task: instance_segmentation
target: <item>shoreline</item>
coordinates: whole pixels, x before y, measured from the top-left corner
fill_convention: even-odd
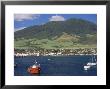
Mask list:
[[[90,49],[86,48],[82,49],[78,48],[80,49],[57,49],[59,50],[51,49],[47,49],[33,50],[22,50],[24,49],[20,50],[16,49],[14,51],[14,56],[63,56],[76,55],[97,55],[97,49],[95,48],[88,48]]]
[[[35,56],[37,57],[44,56],[56,57],[63,56],[83,56],[94,55],[98,55],[96,54],[79,54],[69,55],[71,54],[65,55],[38,55],[40,56],[36,55],[32,55],[22,54],[24,55],[20,54],[22,55],[14,55],[14,57],[22,57]]]

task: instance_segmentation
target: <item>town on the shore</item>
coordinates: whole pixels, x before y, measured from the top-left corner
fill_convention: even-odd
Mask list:
[[[77,49],[38,49],[40,50],[36,49],[14,49],[14,55],[15,57],[24,56],[62,56],[77,55],[97,55],[97,49],[95,48],[79,48]]]

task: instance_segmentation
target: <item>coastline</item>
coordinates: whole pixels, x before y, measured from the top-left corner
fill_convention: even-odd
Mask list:
[[[14,54],[14,57],[21,57],[34,56],[55,56],[55,57],[59,56],[57,57],[62,56],[73,56],[77,55],[81,56],[86,55],[98,55],[96,54],[70,54],[62,55],[64,54],[60,55],[37,55],[33,54],[35,55],[30,54],[32,55],[28,54]]]
[[[37,50],[32,49],[34,50],[22,49],[15,49],[14,51],[14,55],[15,57],[22,56],[64,56],[77,55],[97,55],[97,49],[95,48],[82,48],[84,49],[78,48],[80,49],[56,49],[58,50],[52,49],[41,49],[39,50],[35,49]]]

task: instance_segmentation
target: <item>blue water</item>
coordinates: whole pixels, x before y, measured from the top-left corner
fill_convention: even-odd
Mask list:
[[[84,64],[85,66],[87,62],[91,61],[91,56],[62,56],[58,57],[46,56],[34,57],[36,56],[30,56],[26,57],[15,57],[15,62],[17,65],[14,69],[14,75],[17,76],[34,76],[32,75],[31,74],[27,72],[27,69],[28,67],[33,65],[36,59],[37,61],[37,62],[41,64],[41,71],[39,75],[40,76],[97,76],[97,67],[95,67],[87,71],[85,71],[83,67],[84,67]],[[50,59],[52,60],[47,60]],[[36,76],[38,76],[37,74]]]

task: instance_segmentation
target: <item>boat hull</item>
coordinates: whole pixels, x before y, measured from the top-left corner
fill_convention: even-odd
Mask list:
[[[27,71],[31,74],[40,74],[40,67],[32,68],[30,66],[30,69],[29,67]]]

